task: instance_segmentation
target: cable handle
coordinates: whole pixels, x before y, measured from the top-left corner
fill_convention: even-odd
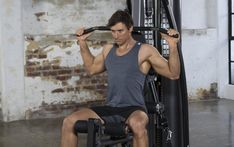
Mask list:
[[[104,26],[98,26],[94,27],[88,28],[84,30],[83,34],[87,34],[92,32],[96,30],[106,31],[110,31],[110,29],[108,27]]]
[[[133,30],[136,31],[158,31],[160,32],[168,35],[175,38],[178,38],[179,36],[178,34],[172,35],[172,36],[168,34],[168,30],[163,28],[151,27],[133,27]],[[110,31],[110,28],[109,28],[105,26],[98,26],[94,27],[88,28],[84,30],[83,35],[86,34],[90,33],[96,30],[105,31]]]
[[[168,30],[163,28],[159,28],[159,32],[164,33],[162,34],[166,34],[174,38],[178,38],[180,36],[178,34],[170,35],[168,34]]]

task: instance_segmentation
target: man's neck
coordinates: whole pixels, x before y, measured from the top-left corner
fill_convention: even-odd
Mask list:
[[[125,41],[127,42],[122,45],[120,47],[119,45],[116,51],[116,54],[120,56],[127,54],[133,47],[136,41],[135,40],[131,38],[132,39],[130,39],[127,41]]]
[[[132,48],[136,41],[132,38],[131,38],[128,40],[123,44],[119,46],[118,45],[118,50],[123,51],[127,51]]]

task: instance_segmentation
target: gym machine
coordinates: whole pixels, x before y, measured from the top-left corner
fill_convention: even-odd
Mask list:
[[[145,100],[149,117],[148,131],[149,141],[149,147],[189,147],[189,137],[188,114],[188,108],[187,93],[186,80],[182,54],[181,49],[181,43],[178,43],[178,49],[181,65],[181,74],[179,79],[174,81],[168,79],[160,76],[152,70],[148,73],[145,83]],[[172,28],[177,30],[181,33],[180,6],[180,0],[174,0],[170,1],[166,0],[126,0],[127,11],[132,15],[134,22],[134,35],[136,40],[148,43],[156,47],[165,58],[168,58],[169,53],[169,49],[166,41],[160,38],[159,32],[166,33],[166,29]],[[132,135],[131,131],[126,131],[126,125],[122,123],[101,124],[100,120],[96,119],[90,119],[86,121],[77,121],[74,127],[75,133],[87,133],[87,147],[117,147],[117,145],[121,145],[123,147],[132,147]],[[102,30],[106,31],[110,29],[102,25],[84,30],[87,33],[97,30]],[[178,37],[177,35],[172,37]]]

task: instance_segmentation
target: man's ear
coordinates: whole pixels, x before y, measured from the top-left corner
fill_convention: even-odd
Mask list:
[[[132,25],[129,29],[130,32],[133,32],[133,27]]]

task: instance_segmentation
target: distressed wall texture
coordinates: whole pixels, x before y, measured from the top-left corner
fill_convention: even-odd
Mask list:
[[[42,117],[57,117],[74,110],[78,106],[87,105],[91,102],[103,102],[106,96],[107,82],[105,73],[92,77],[87,74],[84,69],[79,47],[76,42],[75,38],[70,37],[66,34],[75,33],[76,29],[82,26],[89,27],[102,25],[106,24],[109,17],[116,9],[125,9],[125,1],[118,1],[118,4],[112,0],[67,0],[63,1],[53,0],[44,0],[40,1],[34,0],[27,0],[23,2],[24,9],[23,10],[24,17],[23,21],[24,25],[24,53],[25,93],[25,107],[27,108],[25,112],[25,118],[28,119]],[[96,31],[89,39],[88,43],[90,47],[92,54],[96,55],[101,52],[102,46],[108,42],[111,42],[111,35],[107,32],[100,32]]]
[[[30,37],[26,37],[25,48],[25,95],[27,100],[26,104],[28,108],[26,117],[28,118],[32,117],[32,113],[39,110],[43,110],[47,108],[51,108],[52,105],[57,106],[53,109],[46,109],[52,111],[61,111],[66,108],[78,103],[80,104],[84,104],[91,101],[104,100],[107,87],[106,75],[105,73],[95,76],[90,76],[85,72],[82,61],[79,48],[75,41],[61,39],[50,37],[51,38],[38,36],[34,38]],[[90,48],[94,54],[101,51],[101,44],[97,42],[95,43],[90,40]],[[100,48],[93,48],[97,46]],[[105,43],[104,41],[100,43]]]
[[[90,27],[100,25],[105,25],[108,19],[115,10],[120,9],[124,9],[126,1],[122,0],[114,1],[116,0],[24,0],[23,3],[23,28],[25,34],[58,34],[73,33],[77,28],[81,26]]]

